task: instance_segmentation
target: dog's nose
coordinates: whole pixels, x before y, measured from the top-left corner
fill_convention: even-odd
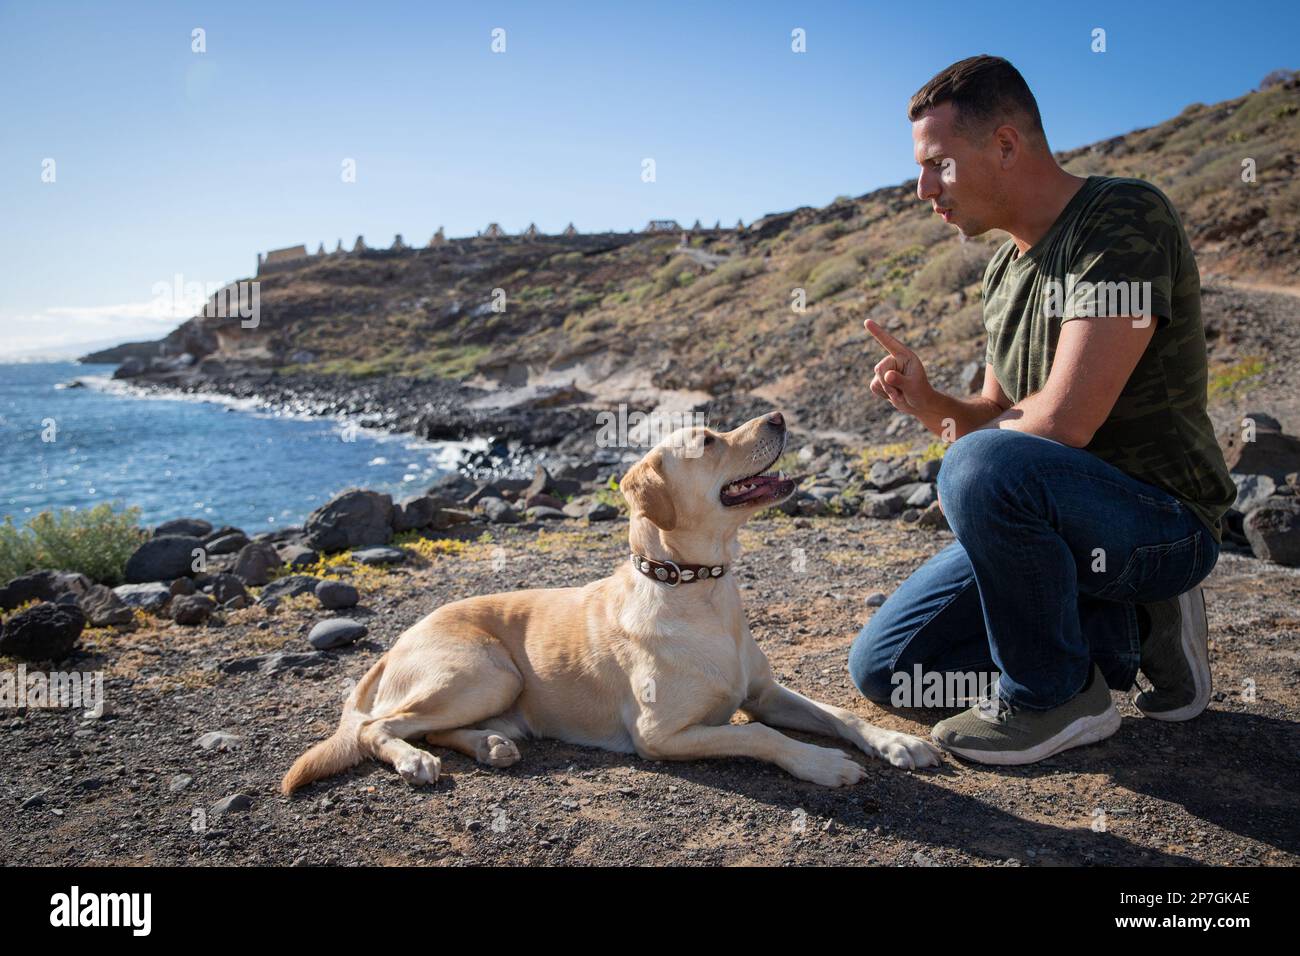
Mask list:
[[[766,418],[766,424],[775,429],[783,429],[785,426],[783,416],[780,412],[774,412]]]

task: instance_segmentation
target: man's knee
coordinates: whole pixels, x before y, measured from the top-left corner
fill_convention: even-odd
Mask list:
[[[887,649],[884,637],[883,616],[879,611],[861,630],[851,646],[847,666],[852,680],[864,697],[876,703],[888,703],[893,690],[892,652]]]
[[[997,429],[982,429],[967,434],[949,446],[944,455],[936,485],[945,515],[951,524],[956,519],[978,520],[993,505],[1009,496],[1024,483],[1030,462],[1027,458],[1039,451],[1039,439],[1016,432]]]

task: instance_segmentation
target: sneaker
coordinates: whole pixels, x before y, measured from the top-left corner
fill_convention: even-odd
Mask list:
[[[976,762],[997,765],[1018,765],[1036,762],[1067,749],[1100,741],[1114,734],[1120,728],[1121,718],[1112,701],[1109,689],[1097,666],[1093,663],[1091,674],[1083,689],[1064,705],[1045,711],[1016,708],[996,696],[936,725],[930,734],[936,742],[954,754]]]
[[[1208,625],[1202,588],[1198,586],[1172,599],[1143,605],[1150,618],[1150,629],[1141,646],[1140,670],[1153,687],[1137,694],[1133,701],[1146,717],[1165,721],[1186,721],[1198,716],[1208,705],[1212,689],[1211,676],[1208,659]]]

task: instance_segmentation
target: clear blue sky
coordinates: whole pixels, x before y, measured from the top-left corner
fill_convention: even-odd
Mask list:
[[[651,217],[726,224],[903,181],[914,175],[906,101],[915,88],[951,61],[983,51],[1006,56],[1019,67],[1036,93],[1053,147],[1068,148],[1164,120],[1194,101],[1211,102],[1243,94],[1275,67],[1295,67],[1300,8],[1291,3],[1269,5],[1265,13],[1231,3],[945,3],[480,3],[2,2],[0,13],[0,353],[34,345],[161,335],[176,323],[147,316],[155,284],[182,274],[187,281],[220,282],[250,275],[258,250],[365,236],[371,245],[425,242],[440,224],[450,236],[471,235],[492,220],[514,232],[534,221],[542,231],[640,228]],[[1107,53],[1090,52],[1092,28],[1107,30]],[[641,182],[641,162],[649,156],[657,163],[657,183]],[[806,29],[807,53],[791,53],[791,30]],[[191,53],[191,30],[205,29],[207,53]],[[491,53],[491,30],[506,30],[506,53]],[[340,181],[344,158],[357,161],[357,183]],[[56,161],[56,183],[41,183],[42,161]]]

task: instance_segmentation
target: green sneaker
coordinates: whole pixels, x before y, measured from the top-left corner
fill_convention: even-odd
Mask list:
[[[1120,728],[1121,718],[1112,701],[1109,689],[1097,666],[1093,664],[1091,674],[1083,689],[1065,704],[1046,711],[1027,710],[1010,705],[995,696],[953,717],[943,720],[933,728],[931,736],[939,744],[956,755],[976,762],[997,765],[1021,765],[1039,761],[1064,750],[1100,741],[1114,734]]]
[[[1151,627],[1141,646],[1140,670],[1153,687],[1134,696],[1134,702],[1146,717],[1167,721],[1183,721],[1193,719],[1206,708],[1210,699],[1212,686],[1208,655],[1208,625],[1202,588],[1198,586],[1170,600],[1142,605],[1150,617]]]

